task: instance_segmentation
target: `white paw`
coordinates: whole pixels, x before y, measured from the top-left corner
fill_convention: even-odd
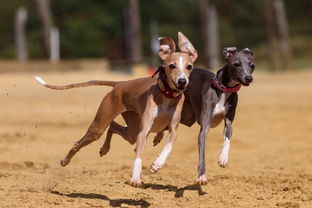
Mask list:
[[[160,169],[163,167],[163,163],[160,162],[156,160],[156,161],[153,162],[151,166],[150,171],[151,173],[155,173]]]
[[[220,157],[218,163],[220,167],[225,168],[227,166],[228,160],[228,155],[226,154],[220,154]]]
[[[142,185],[140,178],[131,178],[128,182],[128,184],[134,187],[141,187]]]
[[[196,181],[196,184],[201,185],[206,185],[207,184],[207,180],[205,175],[201,175],[201,177],[200,175]]]

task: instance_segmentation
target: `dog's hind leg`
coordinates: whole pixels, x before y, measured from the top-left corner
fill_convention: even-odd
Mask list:
[[[164,134],[164,130],[159,132],[155,135],[155,136],[153,140],[153,146],[155,146],[160,143],[163,138]]]
[[[122,104],[120,99],[116,95],[115,96],[113,91],[111,92],[105,96],[101,103],[96,115],[95,118],[85,134],[82,139],[81,139],[77,142],[75,144],[69,151],[65,158],[60,161],[61,166],[66,166],[70,161],[75,154],[83,147],[98,139],[104,132],[107,127],[115,117],[121,113],[125,108]]]
[[[122,126],[114,121],[111,123],[107,133],[105,141],[99,152],[100,156],[106,155],[110,148],[110,144],[113,134],[117,134],[127,141],[132,145],[135,144],[137,136],[139,132],[140,118],[138,114],[132,111],[126,111],[121,114],[123,117],[127,125],[126,126]]]
[[[99,153],[100,155],[101,158],[102,156],[107,154],[110,149],[111,138],[112,138],[114,132],[112,130],[112,124],[111,124],[107,132],[104,144],[102,146],[100,149]]]

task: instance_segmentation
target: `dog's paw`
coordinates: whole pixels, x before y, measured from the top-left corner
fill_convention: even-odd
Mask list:
[[[110,148],[110,146],[106,146],[104,147],[105,146],[101,147],[99,153],[101,158],[103,155],[105,155],[109,152]]]
[[[65,158],[60,161],[60,165],[64,167],[69,164],[70,160],[69,160]]]
[[[220,167],[225,168],[227,166],[228,160],[228,155],[222,154],[221,153],[219,159],[218,163]]]
[[[127,180],[127,184],[131,185],[129,186],[138,187],[142,187],[142,183],[140,179],[138,178],[139,179],[133,178],[131,178],[128,182]]]
[[[161,163],[156,160],[156,161],[153,162],[151,166],[150,171],[151,173],[155,173],[160,169],[163,167],[163,163]]]
[[[206,185],[207,184],[207,180],[205,175],[201,175],[201,177],[200,175],[196,181],[196,184],[201,185]]]
[[[160,143],[164,135],[164,133],[162,132],[161,132],[157,133],[157,134],[154,138],[153,142],[153,146],[155,146],[159,143]]]

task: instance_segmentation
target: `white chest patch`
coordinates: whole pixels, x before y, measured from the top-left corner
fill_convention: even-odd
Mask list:
[[[219,101],[216,105],[213,113],[213,116],[221,114],[224,114],[225,112],[225,93],[222,93],[220,97]]]

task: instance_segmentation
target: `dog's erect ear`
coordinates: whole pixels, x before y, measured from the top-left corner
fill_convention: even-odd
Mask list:
[[[190,57],[193,62],[197,59],[198,55],[197,51],[196,50],[192,44],[185,35],[180,32],[178,32],[178,43],[180,51],[184,53],[187,53]]]
[[[235,47],[226,47],[228,48],[224,48],[223,51],[223,55],[224,55],[226,59],[231,57],[235,55],[237,52],[237,48]]]
[[[162,60],[163,60],[167,59],[170,54],[174,52],[175,52],[176,48],[176,46],[172,38],[168,37],[160,37],[159,40],[160,44],[159,51],[159,55]]]
[[[248,55],[253,56],[253,52],[248,48],[246,48],[242,50],[243,53]]]

